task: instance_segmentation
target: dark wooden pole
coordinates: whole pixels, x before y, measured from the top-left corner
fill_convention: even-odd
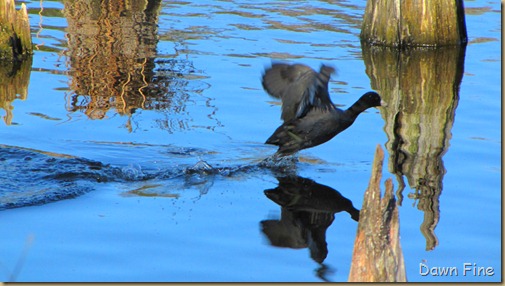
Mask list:
[[[393,0],[368,0],[364,14],[360,38],[364,42],[375,45],[381,45],[393,47],[404,47],[441,46],[462,45],[467,43],[467,35],[464,11],[463,0],[419,0],[415,1]]]

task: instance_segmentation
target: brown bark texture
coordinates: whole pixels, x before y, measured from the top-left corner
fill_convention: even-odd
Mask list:
[[[412,1],[394,0],[368,0],[363,19],[361,34],[361,40],[370,44],[394,47],[450,46],[467,44],[467,35],[464,11],[463,0],[439,0],[435,1],[427,0]]]
[[[359,221],[357,234],[354,245],[351,267],[348,282],[406,282],[406,274],[403,255],[400,243],[399,228],[400,227],[399,220],[398,209],[393,191],[392,179],[387,179],[385,183],[386,190],[383,198],[381,198],[380,182],[381,182],[384,153],[379,144],[376,149],[369,185],[365,193]]]
[[[33,53],[31,37],[29,20],[25,4],[22,2],[20,10],[16,10],[14,0],[2,0],[0,3],[0,60],[4,61],[7,60],[13,61],[14,60],[19,60],[32,54]]]

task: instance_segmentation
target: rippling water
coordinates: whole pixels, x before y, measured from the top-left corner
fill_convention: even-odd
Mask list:
[[[358,218],[377,143],[386,150],[383,179],[392,178],[399,192],[401,241],[408,281],[501,281],[500,104],[500,5],[498,1],[465,1],[469,45],[464,52],[445,51],[416,53],[399,56],[382,51],[362,49],[359,36],[365,1],[316,2],[294,1],[255,2],[223,1],[129,3],[114,8],[97,1],[27,1],[35,52],[32,62],[19,67],[26,74],[0,83],[15,83],[0,98],[0,228],[4,232],[0,255],[0,278],[11,281],[347,281]],[[317,69],[322,62],[337,66],[338,74],[329,82],[333,101],[340,106],[349,106],[364,92],[376,88],[390,103],[387,108],[367,110],[351,128],[324,145],[300,152],[299,157],[280,162],[269,161],[276,148],[262,144],[280,124],[280,104],[264,93],[259,76],[272,59],[306,64]],[[431,268],[458,267],[459,275],[423,275],[421,264]],[[464,274],[464,263],[478,267],[492,267],[493,276]],[[401,75],[413,81],[400,82],[392,73],[399,57],[402,64]],[[318,190],[308,199],[309,190]]]

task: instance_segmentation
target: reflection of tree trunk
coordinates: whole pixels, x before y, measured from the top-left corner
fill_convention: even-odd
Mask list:
[[[415,198],[419,199],[418,208],[426,213],[421,227],[421,231],[427,240],[426,246],[427,251],[433,249],[438,243],[434,230],[439,219],[439,199],[442,189],[442,183],[445,172],[442,158],[447,150],[459,96],[459,86],[462,81],[465,47],[452,47],[433,49],[405,50],[401,52],[392,49],[373,47],[363,45],[363,56],[371,82],[373,88],[379,91],[388,106],[381,109],[382,115],[386,122],[385,130],[388,137],[386,147],[390,154],[389,160],[389,170],[398,176],[400,185],[404,184],[401,176],[406,175],[410,187],[416,190]],[[402,189],[398,192],[400,199]]]
[[[0,108],[4,109],[6,113],[4,117],[4,121],[6,125],[10,125],[12,123],[13,115],[12,111],[13,109],[12,102],[16,99],[24,100],[27,98],[28,88],[32,64],[32,58],[31,56],[20,62],[13,62],[7,61],[0,65]]]
[[[86,114],[91,118],[103,118],[110,108],[115,108],[118,113],[130,115],[137,108],[142,108],[165,93],[157,90],[158,86],[150,84],[153,79],[154,58],[156,54],[157,34],[157,16],[160,4],[160,0],[117,1],[113,4],[106,1],[98,1],[79,0],[75,1],[65,1],[65,13],[68,23],[68,37],[69,55],[72,75],[71,88],[76,94],[70,103],[69,110],[85,109]],[[79,101],[79,95],[84,98]]]
[[[382,169],[384,153],[379,144],[376,149],[369,185],[365,193],[359,221],[357,234],[354,245],[351,267],[348,282],[406,282],[406,274],[403,255],[400,243],[399,230],[400,225],[399,221],[398,208],[395,203],[392,180],[387,178],[385,185],[386,189],[383,199],[381,196],[380,184],[382,175]]]

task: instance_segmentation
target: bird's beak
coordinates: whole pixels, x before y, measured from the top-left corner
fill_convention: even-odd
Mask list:
[[[387,102],[382,99],[381,99],[380,103],[381,107],[387,107],[388,106]]]

